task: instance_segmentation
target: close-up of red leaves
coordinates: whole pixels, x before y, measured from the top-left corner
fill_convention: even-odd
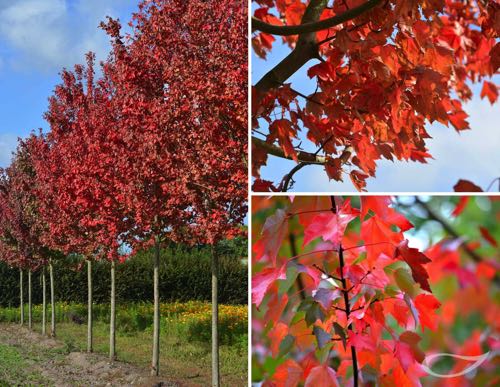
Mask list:
[[[278,57],[268,62],[256,61],[261,76],[254,80],[252,92],[252,138],[254,191],[286,191],[292,188],[294,174],[305,165],[321,165],[326,173],[325,178],[341,182],[348,176],[355,190],[366,191],[366,180],[376,176],[377,162],[381,160],[400,160],[426,163],[433,158],[428,146],[432,136],[430,125],[435,122],[449,127],[456,132],[472,129],[464,105],[471,101],[474,93],[491,105],[498,100],[498,86],[494,80],[499,68],[500,4],[496,1],[411,1],[349,0],[329,2],[321,0],[300,1],[253,0],[252,47],[257,58],[268,59],[271,53]],[[271,156],[294,160],[297,166],[277,181],[263,183],[261,173]],[[477,191],[476,187],[462,185],[457,190]],[[295,85],[299,72],[308,74]],[[309,83],[307,91],[299,89]],[[460,141],[458,136],[452,141]]]
[[[348,197],[334,196],[254,197],[252,201],[252,380],[255,386],[493,386],[499,384],[498,367],[499,320],[500,315],[498,270],[500,266],[498,251],[500,207],[496,197],[399,197],[377,196]]]

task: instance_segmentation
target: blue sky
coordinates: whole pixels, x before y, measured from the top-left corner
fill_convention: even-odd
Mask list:
[[[8,165],[18,137],[24,137],[37,128],[47,129],[47,125],[42,116],[47,108],[47,101],[59,79],[58,74],[63,67],[71,68],[74,64],[84,62],[84,54],[90,50],[96,52],[98,60],[105,59],[109,50],[108,40],[105,34],[98,26],[107,15],[120,18],[124,24],[129,21],[132,13],[136,11],[139,0],[0,0],[0,168]]]
[[[473,90],[475,95],[471,102],[465,105],[465,110],[470,116],[468,120],[472,130],[464,131],[459,134],[453,128],[438,124],[433,124],[428,132],[434,138],[427,140],[428,148],[434,159],[427,163],[379,161],[376,178],[367,179],[367,189],[371,192],[444,192],[453,191],[452,187],[461,178],[468,179],[485,188],[494,178],[500,176],[500,110],[500,104],[492,105],[486,99],[482,100],[479,97],[481,85],[474,85]],[[347,192],[356,191],[347,175],[342,183],[329,180],[322,166],[307,166],[294,175],[295,183],[293,191],[300,192],[324,192],[328,191]],[[252,85],[256,81],[290,52],[289,48],[279,43],[278,38],[272,52],[265,61],[252,54]],[[294,168],[295,162],[270,156],[266,166],[261,169],[261,175],[263,179],[279,182],[287,172]],[[306,72],[310,65],[306,65],[289,79],[293,88],[305,94],[314,93],[315,83],[307,77]],[[301,139],[303,148],[310,151],[315,149],[307,146],[304,135]],[[496,77],[497,84],[500,77]]]

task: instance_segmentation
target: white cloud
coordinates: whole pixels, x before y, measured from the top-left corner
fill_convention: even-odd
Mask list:
[[[108,40],[105,33],[98,28],[100,21],[104,20],[107,15],[116,16],[115,8],[124,7],[137,3],[137,1],[127,0],[98,1],[94,0],[80,0],[76,2],[65,0],[16,0],[10,1],[0,0],[0,42],[11,48],[14,55],[3,60],[15,68],[44,70],[49,71],[63,67],[70,67],[75,63],[84,63],[84,53],[90,50],[96,52],[99,59],[104,59],[108,48]]]

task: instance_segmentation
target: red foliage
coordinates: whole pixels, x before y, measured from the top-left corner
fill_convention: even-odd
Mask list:
[[[50,251],[42,241],[42,237],[47,227],[39,212],[39,202],[36,194],[37,184],[37,177],[33,163],[33,152],[39,140],[36,136],[30,136],[27,140],[19,141],[18,147],[11,164],[6,170],[1,171],[0,184],[0,257],[10,265],[34,270],[45,263],[49,257]]]
[[[358,191],[365,188],[367,178],[375,176],[377,160],[382,158],[426,162],[431,156],[427,151],[426,142],[429,137],[426,127],[428,123],[439,122],[458,131],[470,128],[462,104],[472,98],[471,83],[483,82],[481,97],[487,97],[492,105],[498,98],[498,86],[483,79],[492,76],[499,70],[498,47],[500,5],[496,2],[470,1],[466,2],[444,1],[381,1],[373,9],[336,26],[320,30],[305,43],[318,45],[316,53],[299,64],[310,63],[307,73],[316,85],[315,92],[306,96],[294,91],[288,83],[274,84],[271,89],[257,85],[253,90],[252,120],[254,129],[267,128],[266,141],[271,144],[276,140],[286,155],[296,160],[298,134],[302,132],[315,147],[322,150],[326,156],[325,169],[329,178],[340,181],[347,172]],[[308,3],[303,1],[256,0],[254,17],[270,24],[290,26],[300,24]],[[337,16],[365,3],[363,0],[334,1],[333,7],[323,7],[320,20]],[[256,30],[252,39],[254,52],[263,59],[273,48],[274,36]],[[260,168],[266,164],[268,153],[264,148],[255,147],[253,173],[257,180],[254,190],[266,188],[258,181]],[[293,50],[298,40],[298,34],[282,38]],[[320,63],[307,60],[321,58]],[[299,60],[294,56],[289,63]]]

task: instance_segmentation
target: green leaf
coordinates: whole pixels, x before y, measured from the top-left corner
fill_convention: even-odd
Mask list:
[[[295,342],[295,337],[292,335],[288,334],[281,342],[279,346],[279,352],[278,356],[281,357],[289,353],[293,347],[293,346]]]
[[[314,326],[313,331],[313,332],[316,337],[318,343],[318,347],[321,348],[331,342],[332,336],[321,328],[322,327]]]
[[[278,292],[280,296],[289,291],[289,290],[295,283],[297,276],[298,276],[298,272],[297,268],[292,266],[293,267],[287,267],[286,278],[286,279],[278,281]]]
[[[344,329],[341,325],[336,322],[334,322],[333,326],[335,333],[336,334],[341,338],[344,348],[345,350],[346,348],[346,334]]]
[[[333,344],[334,343],[330,342],[323,347],[319,349],[315,352],[315,354],[320,363],[323,364],[327,362]]]
[[[415,294],[415,283],[411,275],[407,270],[400,268],[400,269],[395,270],[394,275],[396,282],[399,287],[403,292],[408,294],[413,297]]]

